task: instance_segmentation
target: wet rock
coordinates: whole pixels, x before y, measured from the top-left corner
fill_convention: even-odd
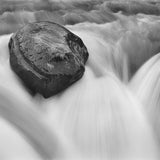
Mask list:
[[[11,66],[13,70],[21,79],[28,88],[34,93],[38,93],[42,94],[46,98],[52,96],[63,90],[78,80],[82,77],[85,70],[85,64],[88,58],[88,53],[86,48],[81,39],[77,36],[65,28],[55,23],[51,22],[36,22],[34,23],[30,23],[26,25],[15,33],[11,38],[9,43],[10,61]]]

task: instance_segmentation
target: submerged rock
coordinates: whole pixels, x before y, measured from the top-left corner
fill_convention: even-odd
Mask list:
[[[38,93],[42,94],[46,98],[52,96],[63,90],[75,82],[82,77],[85,69],[85,64],[88,58],[88,52],[85,46],[80,38],[65,28],[55,23],[51,22],[37,22],[33,23],[29,23],[15,33],[11,38],[9,43],[10,61],[11,66],[13,70],[22,80],[27,87],[34,93]]]

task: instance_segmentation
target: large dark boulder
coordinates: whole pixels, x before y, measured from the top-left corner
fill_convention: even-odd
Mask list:
[[[28,88],[34,93],[38,93],[42,94],[46,98],[56,94],[69,86],[75,82],[82,77],[85,69],[85,64],[88,58],[88,53],[86,48],[81,39],[77,36],[65,28],[55,23],[51,22],[36,22],[34,23],[30,23],[26,25],[17,31],[11,38],[9,43],[10,61],[11,66],[13,70],[21,79]]]

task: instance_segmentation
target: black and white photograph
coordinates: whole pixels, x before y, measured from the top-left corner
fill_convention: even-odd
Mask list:
[[[0,160],[160,160],[160,0],[0,0]]]

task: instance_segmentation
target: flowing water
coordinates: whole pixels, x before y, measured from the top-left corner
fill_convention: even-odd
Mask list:
[[[66,22],[66,27],[80,37],[81,37],[89,52],[89,57],[84,76],[77,82],[61,93],[48,99],[45,99],[39,95],[32,97],[28,92],[19,79],[10,68],[9,60],[8,43],[11,34],[4,35],[0,36],[0,130],[0,159],[5,160],[60,160],[92,160],[159,160],[160,142],[160,112],[159,108],[160,100],[160,54],[158,54],[160,50],[160,16],[140,14],[125,16],[121,12],[117,13],[104,12],[103,4],[98,7],[103,7],[99,10],[93,10],[82,16],[85,20],[80,23],[72,25]],[[109,16],[105,20],[102,13]],[[70,19],[73,23],[73,15],[70,15]],[[70,14],[66,13],[65,18]],[[31,15],[32,20],[36,20]]]

